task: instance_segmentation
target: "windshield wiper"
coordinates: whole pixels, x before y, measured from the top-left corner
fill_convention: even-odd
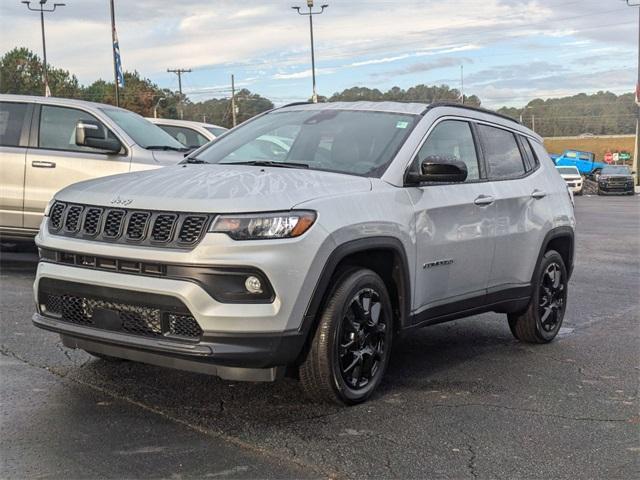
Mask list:
[[[182,163],[197,164],[206,164],[210,162],[208,162],[194,157],[192,158],[187,157]]]
[[[178,151],[183,152],[191,150],[190,148],[186,147],[176,147],[164,145],[153,145],[145,147],[147,150],[151,150]]]
[[[237,162],[221,163],[219,164],[234,165],[241,165],[264,166],[274,167],[289,168],[309,168],[309,164],[294,162],[286,162],[263,160],[253,160],[255,161]]]

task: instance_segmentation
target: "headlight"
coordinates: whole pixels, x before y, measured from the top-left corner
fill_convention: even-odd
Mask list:
[[[303,211],[291,210],[293,211],[261,214],[223,215],[218,216],[211,226],[209,231],[216,233],[225,233],[235,240],[252,240],[271,239],[292,238],[300,236],[312,226],[316,218],[316,213],[312,211]]]

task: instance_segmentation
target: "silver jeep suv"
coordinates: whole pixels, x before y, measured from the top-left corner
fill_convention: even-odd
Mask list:
[[[103,359],[124,359],[217,375],[225,379],[272,381],[286,374],[298,376],[306,392],[313,398],[351,404],[366,400],[380,383],[388,364],[393,338],[408,330],[488,311],[506,313],[511,331],[520,341],[540,343],[552,341],[562,324],[573,261],[575,220],[570,195],[538,136],[506,116],[453,104],[355,103],[293,104],[259,115],[192,153],[181,165],[81,182],[61,190],[49,205],[37,239],[41,257],[34,287],[37,309],[32,321],[39,327],[60,333],[65,346],[83,349]]]

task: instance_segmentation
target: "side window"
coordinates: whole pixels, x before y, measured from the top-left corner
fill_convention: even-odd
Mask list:
[[[519,147],[516,141],[514,134],[509,131],[485,125],[478,125],[478,130],[480,134],[483,146],[483,151],[487,163],[489,179],[503,179],[516,178],[525,174],[525,168]]]
[[[468,122],[455,120],[447,120],[436,125],[419,151],[417,157],[419,164],[429,156],[454,157],[461,161],[466,165],[468,171],[467,182],[480,179],[477,154],[471,128]]]
[[[76,145],[75,140],[75,129],[78,121],[83,120],[99,121],[92,115],[78,109],[46,105],[42,105],[40,117],[39,146],[43,148],[62,150],[95,152],[96,150],[90,147]],[[112,135],[110,131],[108,135]]]
[[[27,104],[23,103],[4,102],[0,102],[0,145],[15,147],[20,145],[20,139],[27,108]]]
[[[190,147],[200,147],[208,142],[207,138],[190,128],[170,125],[157,125],[185,146]]]
[[[523,136],[518,136],[523,150],[526,170],[531,171],[535,169],[539,163],[539,162],[532,148],[528,139]]]

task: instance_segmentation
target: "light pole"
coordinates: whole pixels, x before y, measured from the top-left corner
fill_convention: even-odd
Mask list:
[[[31,2],[27,0],[23,0],[22,3],[25,4],[30,11],[40,12],[42,38],[43,52],[43,79],[45,96],[50,96],[51,94],[48,83],[46,48],[45,34],[44,17],[45,12],[49,13],[55,11],[57,7],[65,6],[65,3],[54,3],[52,8],[46,9],[45,6],[47,0],[38,0],[39,8],[31,8]]]
[[[635,171],[635,184],[640,186],[640,177],[638,157],[640,153],[640,8],[638,8],[638,66],[636,90],[636,102],[637,106],[636,119],[636,134],[634,154],[632,164],[632,171]],[[640,0],[622,0],[626,1],[627,5],[633,7],[640,7]]]
[[[312,74],[312,90],[313,88],[312,99],[313,103],[317,103],[318,100],[316,88],[315,67],[314,42],[313,29],[313,16],[316,15],[322,14],[325,8],[329,6],[328,4],[321,5],[320,10],[315,12],[313,9],[313,0],[307,0],[308,12],[300,12],[301,7],[295,6],[291,8],[297,11],[298,15],[307,16],[309,17],[311,52]]]

